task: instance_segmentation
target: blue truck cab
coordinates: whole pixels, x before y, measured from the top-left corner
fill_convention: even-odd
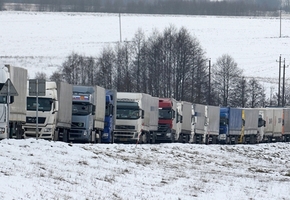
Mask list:
[[[114,143],[114,134],[116,118],[116,107],[117,91],[115,90],[110,90],[106,89],[106,105],[105,116],[104,131],[102,132],[101,141],[103,143]]]
[[[218,137],[219,143],[225,143],[223,144],[232,143],[237,143],[241,135],[243,128],[242,110],[241,108],[237,108],[223,107],[224,108],[220,108],[220,122],[219,135]]]

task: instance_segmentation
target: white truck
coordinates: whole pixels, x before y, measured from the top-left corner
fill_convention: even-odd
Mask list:
[[[95,143],[96,142],[101,143],[101,134],[104,129],[105,116],[106,106],[106,92],[105,88],[98,86],[82,86],[74,85],[73,88],[73,92],[72,101],[73,105],[72,112],[72,126],[69,132],[69,141],[76,142],[91,142]]]
[[[46,81],[45,96],[38,96],[38,105],[36,103],[37,97],[35,96],[27,96],[27,112],[26,123],[24,127],[24,138],[38,138],[52,140],[62,140],[67,141],[68,130],[71,128],[72,108],[72,85],[67,83],[61,82],[52,82]],[[36,117],[38,115],[38,124],[36,118]],[[35,130],[38,126],[38,131]],[[38,107],[38,114],[37,112],[37,105]],[[26,89],[29,90],[29,88]]]
[[[272,141],[274,126],[274,109],[272,108],[258,108],[259,112],[259,129],[258,127],[259,135],[260,139],[259,142],[270,142]]]
[[[259,110],[251,108],[243,108],[242,113],[242,117],[244,121],[244,127],[241,135],[240,142],[241,143],[247,143],[254,144],[258,142],[258,130],[259,114]]]
[[[150,138],[151,132],[157,131],[158,125],[158,98],[152,97],[151,95],[143,93],[118,92],[117,92],[117,110],[116,123],[114,135],[114,141],[116,142],[133,143],[131,142],[146,143],[150,143]]]
[[[217,144],[218,142],[219,131],[220,125],[220,108],[221,107],[208,105],[204,107],[206,107],[205,118],[207,126],[207,137],[203,137],[206,138],[205,143],[210,144]]]
[[[191,134],[193,133],[191,132],[192,126],[192,104],[189,102],[184,101],[181,101],[177,102],[177,108],[178,112],[181,116],[180,124],[181,128],[181,129],[180,133],[175,135],[175,140],[176,142],[189,143],[190,139],[192,138]]]
[[[193,143],[199,144],[203,144],[206,143],[207,129],[208,123],[207,112],[207,108],[205,105],[199,104],[193,104],[193,108],[195,112],[196,124],[195,122],[194,138]]]
[[[274,124],[272,125],[274,125],[272,138],[271,138],[270,142],[275,142],[273,141],[277,142],[281,141],[283,132],[283,108],[272,108],[273,110],[273,120]]]
[[[290,142],[290,108],[283,108],[283,127],[284,125],[283,132],[282,141],[289,142]]]
[[[0,139],[8,138],[18,138],[16,139],[22,138],[23,132],[23,126],[26,121],[26,100],[27,92],[26,94],[27,88],[27,70],[23,68],[7,65],[1,64],[0,69],[0,85],[1,91],[5,86],[6,88],[5,84],[9,78],[15,89],[18,94],[17,96],[9,97],[5,95],[0,97]],[[9,121],[9,133],[7,136],[7,123]],[[9,99],[10,104],[6,104],[8,99]],[[11,88],[11,84],[9,87]],[[9,115],[9,119],[8,118]]]

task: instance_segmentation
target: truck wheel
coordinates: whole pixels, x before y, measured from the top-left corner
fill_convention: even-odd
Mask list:
[[[156,136],[154,132],[152,135],[152,137],[151,144],[155,144],[156,142]]]
[[[98,137],[95,139],[97,139],[97,143],[101,143],[101,131],[98,131]]]
[[[217,144],[217,136],[212,136],[212,144]]]
[[[175,141],[175,134],[173,132],[171,135],[171,141],[169,142],[174,143]]]
[[[183,143],[183,134],[179,134],[179,137],[177,141],[179,143]]]
[[[110,143],[113,144],[114,142],[114,132],[111,132],[110,137]]]
[[[59,131],[55,131],[53,137],[53,141],[59,141]]]

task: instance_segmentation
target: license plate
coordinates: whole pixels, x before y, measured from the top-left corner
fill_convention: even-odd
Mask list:
[[[125,138],[121,138],[118,140],[123,141],[127,141],[129,139]]]

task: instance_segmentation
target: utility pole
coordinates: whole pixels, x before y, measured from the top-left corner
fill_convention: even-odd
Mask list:
[[[280,37],[281,39],[282,26],[282,9],[280,7]]]
[[[120,42],[122,42],[122,34],[121,31],[122,33],[121,22],[121,14],[119,11],[119,22],[120,36]]]
[[[211,104],[210,100],[211,92],[211,59],[209,59],[209,84],[208,99],[208,105],[210,105]]]
[[[278,87],[278,107],[280,107],[280,88],[281,82],[280,84],[281,80],[281,54],[279,57],[279,72]]]
[[[283,80],[282,95],[282,107],[286,106],[285,105],[285,67],[286,69],[285,62],[285,58],[284,58],[283,73]]]
[[[272,106],[272,102],[273,94],[274,87],[273,86],[269,89],[271,89],[270,92],[270,106]]]
[[[245,107],[245,80],[243,75],[242,80],[242,107]]]

